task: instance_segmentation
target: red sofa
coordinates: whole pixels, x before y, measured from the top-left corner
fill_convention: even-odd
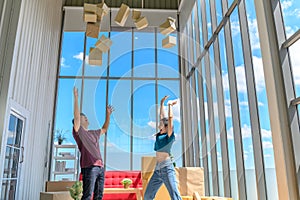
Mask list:
[[[141,171],[106,171],[105,174],[105,180],[104,187],[107,188],[122,188],[123,186],[121,182],[124,178],[130,178],[133,182],[131,186],[129,187],[134,188],[142,188],[142,182]],[[129,194],[104,194],[103,200],[136,200],[136,194],[132,193],[127,193]],[[81,173],[80,175],[80,180],[82,180]]]

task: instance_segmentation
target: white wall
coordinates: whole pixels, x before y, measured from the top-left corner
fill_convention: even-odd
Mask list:
[[[8,102],[13,101],[29,112],[29,118],[26,125],[27,127],[24,137],[24,162],[22,165],[22,170],[23,174],[20,187],[20,195],[19,199],[39,199],[39,195],[40,191],[44,190],[45,179],[47,179],[47,164],[45,168],[45,162],[49,156],[48,148],[53,114],[57,68],[59,56],[59,47],[61,30],[62,12],[62,0],[22,0],[13,57],[10,80],[8,91]],[[6,115],[6,122],[9,116],[9,106],[7,106]],[[2,151],[5,144],[5,134],[3,135]]]

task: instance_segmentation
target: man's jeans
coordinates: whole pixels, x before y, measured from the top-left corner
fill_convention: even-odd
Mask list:
[[[147,186],[146,191],[144,196],[144,200],[152,200],[154,199],[157,192],[161,185],[164,183],[169,193],[172,200],[181,200],[181,196],[180,195],[177,187],[177,183],[175,174],[175,170],[173,164],[170,160],[167,160],[157,164],[154,172]]]
[[[96,200],[102,200],[103,195],[104,181],[105,176],[105,172],[103,167],[96,166],[92,166],[87,168],[82,168],[81,170],[83,177],[83,193],[82,200],[90,200],[92,196],[92,195],[94,191],[94,195],[93,199]]]

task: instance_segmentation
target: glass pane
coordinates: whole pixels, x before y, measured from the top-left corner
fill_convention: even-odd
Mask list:
[[[178,78],[179,76],[178,69],[179,71],[178,56],[178,45],[176,45],[172,47],[167,49],[162,47],[162,41],[165,37],[165,36],[161,34],[157,34],[158,41],[157,42],[158,70],[158,77],[163,78]],[[177,34],[175,33],[169,34],[177,38]]]
[[[6,200],[6,199],[9,200],[13,200],[15,199],[15,195],[17,186],[17,180],[5,180],[2,182],[1,199]]]
[[[82,74],[83,55],[84,47],[84,32],[64,32],[63,35],[62,50],[61,55],[60,72],[59,76],[81,76]]]
[[[130,140],[131,136],[131,104],[132,98],[131,85],[131,81],[127,80],[110,80],[109,83],[109,90],[108,94],[109,100],[116,110],[110,120],[109,134],[107,134],[107,159],[106,166],[108,170],[116,169],[121,170],[130,170],[130,155],[131,157],[130,148],[132,144]]]
[[[74,85],[78,90],[78,96],[80,97],[81,95],[81,79],[59,79],[58,88],[57,101],[56,108],[55,125],[54,132],[61,131],[66,134],[63,134],[66,138],[65,142],[68,143],[75,144],[75,140],[73,139],[72,132],[73,127],[72,120],[74,116],[73,109],[73,89]],[[79,106],[80,104],[80,98],[79,99]],[[57,140],[54,141],[57,143]]]
[[[19,119],[15,116],[11,114],[10,116],[9,123],[8,132],[7,145],[11,145],[16,147],[20,147],[21,137],[23,129],[23,121]]]
[[[151,32],[147,32],[135,31],[134,34],[134,76],[137,77],[155,77],[155,36],[154,29],[151,29]]]
[[[206,4],[205,2],[206,6],[206,10],[207,26],[208,36],[208,40],[211,38],[212,34],[211,18],[210,5],[210,4],[209,0],[205,0]]]
[[[216,8],[217,25],[220,23],[223,17],[222,10],[222,1],[220,0],[215,0]]]
[[[133,163],[133,170],[141,170],[141,156],[155,156],[154,145],[155,137],[153,136],[156,132],[156,126],[157,128],[156,120],[157,112],[156,114],[155,91],[155,81],[134,81],[133,106],[133,156],[134,154]]]
[[[299,30],[299,25],[300,9],[299,11],[300,5],[300,1],[294,0],[280,0],[281,4],[281,7],[283,14],[284,25],[285,27],[287,38],[291,36],[293,34],[298,30]]]
[[[4,167],[3,178],[17,178],[18,172],[18,168],[20,152],[20,149],[18,149],[10,147],[6,147],[5,158]]]
[[[268,106],[266,90],[262,59],[260,47],[259,42],[258,31],[257,26],[256,15],[253,1],[245,1],[246,5],[248,22],[250,36],[252,56],[253,62],[255,81],[256,90],[257,94],[258,107],[259,115],[263,146],[263,151],[265,171],[266,178],[267,192],[268,198],[276,200],[278,199],[277,186],[274,158],[274,152],[272,142],[272,136],[270,126],[270,122]]]
[[[107,37],[106,38],[110,37],[108,36],[108,32],[100,32],[99,34],[99,38],[97,39],[89,37],[87,37],[86,45],[86,49],[85,66],[85,76],[107,76],[107,72],[108,56],[108,52],[103,52],[102,55],[102,64],[101,66],[95,65],[90,65],[88,64],[90,48],[95,48],[95,45],[98,40],[99,39],[103,36]]]
[[[292,69],[293,73],[294,83],[296,90],[296,97],[299,97],[300,95],[300,61],[299,56],[300,40],[299,40],[291,46],[289,48],[291,64],[292,64]]]
[[[120,77],[124,76],[128,77],[131,76],[132,62],[132,32],[130,31],[126,31],[122,32],[111,32],[111,39],[113,43],[110,49],[110,76],[116,77]]]

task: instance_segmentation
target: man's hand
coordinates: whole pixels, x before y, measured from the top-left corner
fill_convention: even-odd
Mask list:
[[[73,89],[74,96],[75,98],[78,97],[78,90],[75,86]]]
[[[108,115],[109,113],[109,115],[114,111],[114,107],[110,105],[109,106],[108,104],[106,109]]]

